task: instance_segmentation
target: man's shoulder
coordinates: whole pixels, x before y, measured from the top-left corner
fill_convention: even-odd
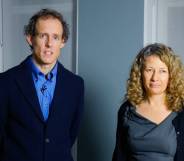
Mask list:
[[[3,77],[9,77],[13,75],[18,71],[19,67],[19,66],[20,65],[16,66],[6,70],[6,71],[1,72],[0,75],[1,79]]]
[[[27,57],[21,62],[15,66],[9,68],[0,74],[4,74],[4,75],[13,73],[19,71],[19,70],[27,68],[27,62],[30,56]]]
[[[18,65],[8,69],[7,70],[0,73],[0,76],[10,76],[15,74],[21,70],[22,66],[22,64],[20,64]]]
[[[1,89],[6,88],[8,87],[6,86],[10,86],[14,80],[17,74],[19,67],[20,66],[17,66],[13,67],[1,73],[0,74],[0,83]]]
[[[80,76],[72,72],[66,68],[61,64],[59,62],[58,69],[58,73],[61,74],[61,78],[65,77],[67,79],[75,81],[83,82],[83,78]]]

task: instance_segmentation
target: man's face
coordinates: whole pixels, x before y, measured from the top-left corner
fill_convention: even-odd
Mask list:
[[[37,65],[40,66],[44,66],[53,67],[55,64],[60,54],[60,49],[64,47],[64,40],[62,39],[63,29],[63,28],[59,20],[55,18],[49,18],[45,19],[38,19],[37,23],[36,24],[36,31],[35,36],[28,35],[26,38],[28,42],[33,48],[33,57],[36,62]]]

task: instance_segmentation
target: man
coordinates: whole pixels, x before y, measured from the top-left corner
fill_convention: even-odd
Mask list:
[[[68,27],[61,14],[56,11],[48,9],[43,9],[32,16],[25,30],[26,39],[32,50],[32,55],[28,56],[21,64],[5,72],[0,74],[0,129],[1,161],[73,161],[71,154],[71,148],[74,143],[76,138],[83,109],[83,104],[84,88],[83,81],[80,77],[73,74],[62,66],[58,61],[60,51],[64,46],[68,38]]]

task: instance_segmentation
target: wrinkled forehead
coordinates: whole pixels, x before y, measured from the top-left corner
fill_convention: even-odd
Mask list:
[[[56,21],[60,22],[61,26],[62,26],[61,20],[58,18],[52,15],[44,15],[40,17],[39,17],[36,22],[36,24],[41,21],[48,20],[58,20]]]
[[[39,19],[36,20],[43,19],[43,20],[50,19],[58,19],[58,20],[60,19],[52,15],[48,14],[47,15],[43,15],[37,18]]]
[[[62,34],[63,28],[63,27],[60,21],[56,18],[52,17],[46,17],[48,18],[43,17],[45,18],[39,18],[35,26],[36,32],[40,32],[44,30],[52,31],[55,32],[53,31],[61,32]]]

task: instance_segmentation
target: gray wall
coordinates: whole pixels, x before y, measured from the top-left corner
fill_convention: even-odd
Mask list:
[[[86,90],[84,118],[82,122],[82,127],[80,132],[78,150],[78,161],[110,161],[114,147],[115,141],[115,135],[117,119],[117,112],[121,103],[126,87],[126,82],[131,64],[138,51],[143,45],[143,24],[144,0],[79,0],[79,74],[84,78]]]

